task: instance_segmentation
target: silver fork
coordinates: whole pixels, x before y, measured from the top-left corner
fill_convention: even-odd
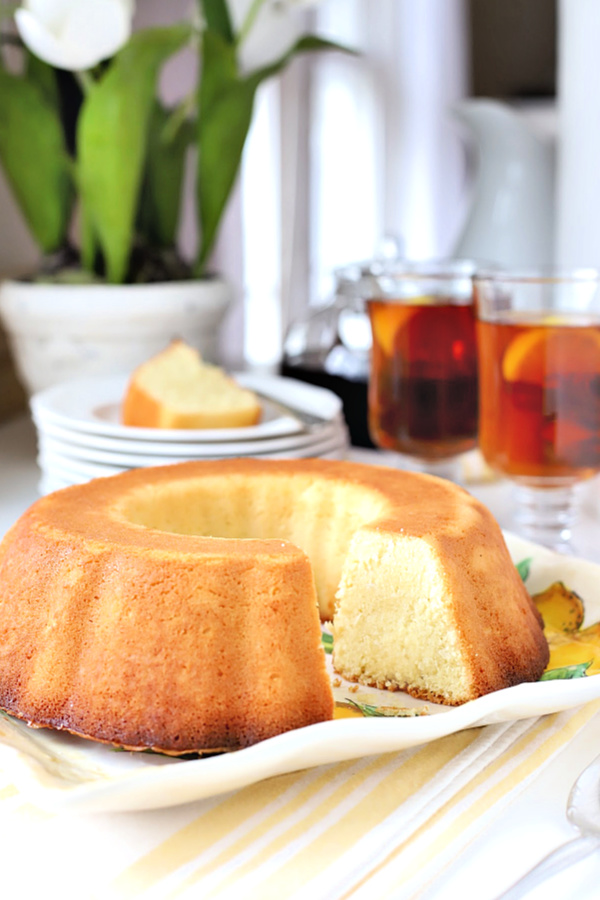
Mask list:
[[[544,858],[496,900],[517,900],[526,896],[534,888],[547,879],[563,871],[567,868],[600,848],[600,755],[585,768],[575,782],[570,792],[567,804],[567,818],[579,831],[579,835],[572,840],[558,847]]]

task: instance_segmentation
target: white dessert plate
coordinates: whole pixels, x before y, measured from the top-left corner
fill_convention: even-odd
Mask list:
[[[127,471],[126,469],[116,468],[98,467],[91,476],[89,472],[72,469],[66,461],[58,460],[42,466],[42,475],[39,482],[38,489],[40,496],[71,486],[88,482],[91,478],[108,477]],[[345,441],[341,443],[332,443],[326,447],[325,452],[318,453],[318,459],[343,460],[347,458],[348,452],[348,445]],[[272,456],[264,458],[275,458]]]
[[[107,446],[100,436],[81,435],[88,440],[79,442],[79,433],[56,427],[49,423],[39,423],[38,430],[40,441],[46,448],[79,459],[129,467],[165,464],[192,459],[253,455],[287,451],[308,450],[311,446],[344,434],[345,430],[341,420],[337,419],[325,424],[315,432],[263,439],[259,441],[239,441],[194,443],[150,442],[128,441],[124,447],[115,441]]]
[[[41,468],[47,473],[56,467],[76,472],[92,478],[117,474],[132,468],[174,464],[185,461],[185,457],[158,457],[141,455],[129,456],[112,454],[112,461],[107,461],[108,454],[99,454],[89,459],[73,453],[71,448],[46,439],[40,434],[38,461]],[[348,447],[348,439],[346,430],[340,427],[337,432],[314,440],[310,443],[293,449],[276,452],[254,452],[233,455],[265,459],[281,459],[315,457],[320,457],[324,454]],[[204,460],[224,458],[221,453],[203,455]]]
[[[201,759],[175,760],[158,755],[121,752],[83,739],[43,729],[33,729],[5,715],[0,715],[0,766],[32,802],[45,809],[87,812],[148,809],[181,804],[238,789],[268,777],[351,758],[402,750],[467,728],[548,714],[600,698],[600,674],[571,680],[552,680],[515,686],[488,695],[456,708],[424,704],[400,693],[391,693],[365,688],[353,693],[346,682],[333,687],[337,702],[421,710],[427,714],[397,717],[342,718],[289,732],[240,751]],[[586,606],[586,626],[600,619],[600,566],[585,561],[559,556],[507,534],[507,540],[515,564],[530,558],[530,573],[527,583],[532,592],[540,591],[558,579],[580,594]]]
[[[44,449],[42,441],[37,459],[42,475],[39,485],[39,493],[43,495],[67,486],[84,483],[94,478],[109,477],[126,471],[133,467],[128,465],[112,465],[73,458],[62,454]],[[335,437],[319,442],[297,452],[286,452],[266,454],[249,454],[253,457],[263,459],[284,459],[314,457],[325,459],[343,459],[347,457],[349,442],[345,431]],[[172,460],[164,459],[160,460],[149,457],[145,463],[135,467],[153,466],[159,464],[175,464],[181,462],[181,459]],[[221,459],[221,456],[215,457],[210,456],[203,459]]]
[[[246,440],[257,441],[266,438],[300,433],[303,429],[299,421],[291,415],[284,414],[276,403],[288,404],[305,412],[322,416],[326,422],[341,416],[342,401],[330,391],[289,378],[240,373],[234,376],[239,383],[268,397],[272,397],[275,402],[263,401],[263,417],[261,423],[251,427],[223,429],[160,429],[125,426],[120,423],[120,406],[127,384],[127,376],[118,376],[82,379],[57,385],[35,395],[31,398],[31,409],[36,423],[50,422],[76,432],[147,442],[224,442]]]
[[[112,466],[82,462],[65,458],[55,454],[49,454],[39,453],[38,458],[38,463],[41,470],[46,476],[58,477],[64,480],[68,480],[70,484],[81,483],[96,478],[108,477],[120,474],[126,471],[125,467]]]

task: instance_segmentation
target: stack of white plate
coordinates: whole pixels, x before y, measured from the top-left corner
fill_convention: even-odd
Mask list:
[[[41,471],[40,492],[44,494],[71,485],[137,468],[195,460],[237,457],[257,457],[265,459],[314,457],[342,459],[348,451],[348,432],[343,418],[341,400],[329,391],[291,379],[245,373],[236,375],[237,382],[261,395],[263,414],[260,423],[252,427],[206,430],[140,428],[120,425],[120,407],[128,377],[83,379],[58,385],[35,395],[31,401],[33,418],[38,430],[38,460]]]

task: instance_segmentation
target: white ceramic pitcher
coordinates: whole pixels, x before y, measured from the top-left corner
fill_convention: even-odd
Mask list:
[[[552,262],[554,253],[555,182],[555,147],[553,141],[535,130],[520,112],[498,101],[470,97],[453,106],[453,114],[466,128],[475,150],[476,164],[470,209],[454,252],[455,256],[482,260],[508,266],[523,267],[542,265]]]

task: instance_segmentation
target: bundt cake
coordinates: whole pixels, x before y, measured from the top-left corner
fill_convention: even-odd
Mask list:
[[[166,349],[141,365],[132,374],[123,399],[121,415],[123,424],[130,426],[184,429],[232,428],[255,425],[261,417],[261,404],[255,393],[242,387],[218,366],[204,362],[195,349],[181,341],[173,341]]]
[[[11,529],[0,546],[0,708],[33,724],[65,729],[92,738],[138,749],[148,747],[172,753],[240,748],[284,731],[331,718],[333,703],[321,648],[317,595],[322,619],[334,617],[335,667],[345,677],[455,704],[521,681],[537,679],[546,665],[548,652],[537,613],[514,568],[500,532],[489,512],[460,488],[439,479],[378,467],[320,460],[269,461],[232,459],[136,470],[60,491],[38,500]]]

